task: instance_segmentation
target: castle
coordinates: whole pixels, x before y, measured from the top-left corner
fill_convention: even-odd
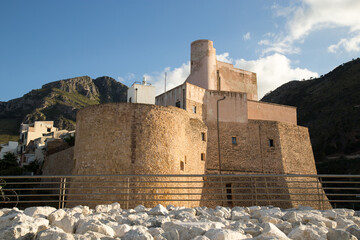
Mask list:
[[[156,97],[156,104],[115,103],[91,106],[80,110],[77,115],[76,140],[74,151],[74,166],[72,174],[76,175],[91,174],[317,174],[311,145],[307,128],[297,125],[296,108],[262,102],[258,102],[256,73],[234,68],[232,64],[217,61],[215,49],[211,40],[199,40],[191,43],[191,73],[183,84]],[[291,181],[284,180],[281,186],[286,193],[304,193],[308,190],[295,189],[291,187]],[[192,207],[202,205],[200,200],[180,204]],[[281,207],[294,207],[303,203],[299,201],[292,201]],[[240,191],[227,182],[226,188],[234,187],[233,192]],[[270,204],[279,205],[275,198]],[[109,190],[99,188],[99,191],[105,193]],[[209,205],[222,204],[216,201]],[[185,190],[190,196],[192,190]],[[150,187],[155,183],[148,183]],[[132,187],[136,188],[136,182]]]

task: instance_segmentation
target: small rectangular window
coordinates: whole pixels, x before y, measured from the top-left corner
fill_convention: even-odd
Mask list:
[[[183,171],[184,171],[184,165],[185,165],[183,161],[180,161],[180,170]]]
[[[206,141],[206,137],[205,132],[204,134],[202,131],[201,136],[202,141]]]
[[[196,106],[193,106],[192,110],[194,114],[195,112],[196,114]]]
[[[178,100],[175,104],[176,107],[181,108],[181,102],[179,101]]]
[[[201,153],[201,160],[204,161],[205,161],[205,153]]]
[[[51,132],[51,128],[47,128],[47,132]]]
[[[235,144],[233,145],[237,144],[237,138],[236,137],[232,137],[232,144]]]
[[[274,147],[274,143],[273,139],[269,139],[268,141],[269,145],[269,147]]]

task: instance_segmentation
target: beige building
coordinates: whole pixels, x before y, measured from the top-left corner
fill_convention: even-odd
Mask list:
[[[44,161],[44,155],[45,149],[47,142],[51,141],[54,139],[59,139],[64,135],[68,134],[68,130],[60,130],[54,126],[54,121],[36,121],[31,124],[21,124],[20,129],[20,138],[18,147],[17,151],[20,156],[20,162],[22,165],[31,163],[36,160],[40,161]]]
[[[74,168],[72,173],[76,175],[87,174],[296,174],[316,174],[314,158],[307,128],[297,125],[296,108],[266,103],[258,101],[256,73],[234,68],[233,65],[216,60],[216,51],[211,40],[199,40],[191,43],[191,73],[183,84],[156,97],[156,105],[123,103],[117,103],[92,106],[80,110],[77,115],[76,140],[74,151]],[[162,204],[174,204],[192,207],[201,205],[212,206],[225,204],[236,205],[244,205],[244,198],[253,197],[257,187],[279,191],[279,196],[286,198],[290,202],[280,202],[273,198],[266,199],[266,204],[284,207],[295,207],[300,204],[318,207],[314,199],[319,192],[319,183],[308,178],[302,179],[308,187],[313,183],[315,191],[294,187],[294,183],[284,177],[277,183],[269,183],[265,180],[251,187],[248,192],[239,189],[244,186],[228,179],[224,182],[214,181],[210,178],[204,185],[202,201],[176,202],[163,201]],[[209,201],[208,197],[219,192],[219,190],[210,190],[211,186],[226,190],[226,194],[220,195],[221,200]],[[151,187],[163,183],[149,183],[148,189],[141,193],[145,198],[152,193]],[[191,198],[192,191],[185,189],[185,183],[182,195]],[[303,199],[311,202],[304,202],[290,197],[301,193]],[[85,185],[74,180],[73,186],[86,189]],[[98,191],[105,194],[108,190],[99,186]],[[120,201],[124,195],[114,196],[114,201]],[[147,202],[148,207],[160,202]],[[89,193],[85,198],[90,201],[92,197]],[[137,189],[135,182],[131,189]],[[330,207],[329,203],[325,202],[326,208]],[[137,205],[135,200],[131,206]]]

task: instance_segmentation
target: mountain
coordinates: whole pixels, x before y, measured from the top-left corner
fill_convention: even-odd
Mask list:
[[[128,87],[112,78],[106,76],[93,79],[88,76],[82,76],[53,82],[43,85],[41,89],[33,90],[22,97],[5,102],[0,102],[0,143],[4,143],[10,140],[18,140],[19,132],[18,134],[19,127],[22,122],[27,123],[44,120],[53,121],[55,126],[61,129],[73,130],[75,127],[76,114],[77,110],[90,105],[112,102],[126,102],[127,98],[127,91]]]
[[[357,166],[360,166],[360,80],[360,58],[346,63],[339,66],[327,74],[318,78],[304,81],[292,81],[285,84],[264,96],[261,101],[293,106],[297,107],[298,120],[298,124],[303,126],[308,127],[316,161],[318,165],[324,165],[323,172],[336,171],[336,168],[331,166],[331,162],[337,161],[337,166],[340,159],[346,165],[352,159],[358,159]]]

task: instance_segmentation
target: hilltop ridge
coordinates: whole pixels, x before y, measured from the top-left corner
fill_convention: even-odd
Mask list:
[[[330,158],[338,157],[355,156],[360,154],[360,59],[358,58],[338,66],[330,72],[318,78],[304,81],[292,81],[285,84],[264,96],[260,101],[288,105],[297,107],[298,121],[299,125],[308,127],[316,161],[318,162],[325,161]]]
[[[111,102],[126,102],[128,87],[112,78],[105,76],[94,79],[88,76],[82,76],[62,80],[54,81],[43,85],[42,88],[33,90],[26,94],[22,97],[11,100],[7,102],[0,102],[0,143],[4,143],[10,140],[17,140],[19,126],[21,122],[28,123],[36,121],[53,120],[57,128],[71,130],[75,129],[76,114],[77,110],[90,105]]]

